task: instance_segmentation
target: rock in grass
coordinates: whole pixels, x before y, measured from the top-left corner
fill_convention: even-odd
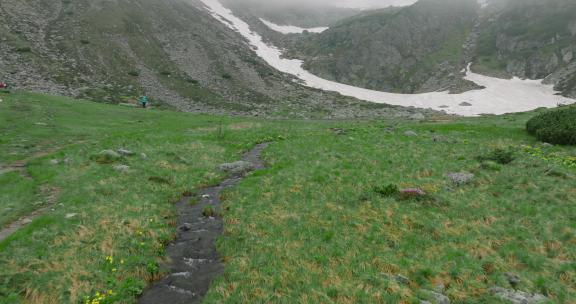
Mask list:
[[[521,283],[521,279],[518,275],[511,273],[505,273],[504,275],[509,283],[513,288],[515,288]]]
[[[79,214],[75,213],[69,213],[65,215],[65,219],[71,219],[77,216]]]
[[[428,194],[426,192],[420,189],[416,188],[409,188],[407,189],[403,189],[399,191],[399,195],[401,199],[415,199],[424,197]]]
[[[92,159],[97,162],[102,164],[106,164],[115,162],[121,159],[122,157],[120,154],[115,151],[111,150],[104,150],[99,153],[98,154],[93,156]]]
[[[548,302],[548,298],[541,294],[533,294],[521,291],[512,290],[499,287],[493,287],[490,291],[494,296],[501,299],[509,302],[513,304],[536,304]]]
[[[406,132],[405,130],[404,135],[410,137],[415,137],[419,135],[415,132],[410,130],[407,131]]]
[[[455,173],[448,173],[448,175],[447,175],[454,185],[458,186],[462,186],[470,183],[474,180],[475,176],[474,174],[467,172],[459,172]]]
[[[219,166],[219,169],[230,174],[235,175],[243,175],[254,170],[255,170],[255,168],[253,164],[249,162],[243,161],[239,161],[231,163],[226,163]]]
[[[130,167],[126,165],[116,165],[112,168],[115,168],[113,169],[119,172],[128,172],[130,169]]]
[[[135,153],[129,150],[123,149],[118,149],[117,152],[119,154],[122,156],[131,156],[135,155]]]
[[[450,299],[446,296],[442,294],[435,291],[428,290],[424,290],[424,291],[427,295],[429,298],[429,303],[436,304],[450,304]]]

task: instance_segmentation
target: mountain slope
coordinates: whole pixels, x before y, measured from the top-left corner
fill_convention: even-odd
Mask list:
[[[298,44],[292,55],[305,58],[306,63],[305,67],[319,76],[333,80],[366,88],[393,92],[412,93],[442,89],[454,89],[465,85],[457,76],[464,64],[461,60],[462,47],[476,20],[477,4],[473,0],[457,1],[423,0],[412,6],[393,10],[383,10],[351,18],[340,23],[322,34],[309,37]]]
[[[5,0],[0,3],[0,63],[0,81],[7,81],[17,88],[72,96],[115,103],[132,101],[134,97],[144,93],[152,95],[154,103],[164,102],[182,111],[300,117],[332,117],[404,115],[407,110],[369,104],[335,94],[322,92],[301,86],[285,75],[274,70],[257,57],[243,38],[212,17],[197,0],[124,0],[120,1],[88,0],[69,1]]]
[[[482,29],[478,42],[476,63],[473,67],[477,70],[485,73],[508,76],[518,76],[523,78],[540,79],[548,77],[547,81],[554,84],[567,95],[576,97],[576,2],[568,0],[548,0],[544,1],[528,0],[509,0],[503,3],[495,2],[481,25]]]

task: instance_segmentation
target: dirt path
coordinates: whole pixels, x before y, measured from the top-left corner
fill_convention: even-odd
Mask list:
[[[183,303],[189,304],[201,302],[213,279],[222,274],[224,268],[216,250],[215,241],[223,233],[223,223],[221,217],[207,218],[202,214],[205,207],[211,205],[217,210],[221,207],[220,195],[222,191],[235,185],[244,178],[241,176],[231,176],[218,185],[203,189],[200,194],[200,202],[194,205],[190,204],[191,197],[187,197],[178,202],[177,209],[179,216],[177,238],[167,247],[167,254],[171,261],[167,266],[170,270],[170,274],[154,284],[143,293],[138,302],[142,304]],[[264,163],[260,158],[261,152],[269,145],[265,143],[257,146],[243,156],[242,160],[253,163],[256,170],[265,168]]]

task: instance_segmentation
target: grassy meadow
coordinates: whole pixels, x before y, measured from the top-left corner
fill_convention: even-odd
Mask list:
[[[516,289],[545,294],[552,303],[576,303],[576,147],[543,146],[525,132],[524,124],[534,113],[459,119],[437,122],[383,121],[277,121],[209,116],[121,107],[35,94],[16,92],[0,95],[0,165],[27,164],[24,168],[0,174],[0,225],[6,225],[42,207],[49,211],[0,243],[0,303],[131,303],[149,282],[163,275],[157,264],[163,259],[164,247],[174,236],[176,215],[172,205],[185,193],[193,193],[200,187],[217,183],[224,175],[216,169],[219,164],[239,159],[241,154],[263,140],[273,142],[263,154],[269,168],[254,173],[224,195],[225,232],[217,244],[226,267],[224,275],[214,282],[205,303],[417,303],[428,298],[427,292],[442,284],[452,303],[504,303],[487,292],[493,286],[511,288],[504,274],[512,273],[521,277]],[[97,163],[94,158],[101,150],[122,148],[135,152],[111,164]],[[402,199],[381,190],[391,186],[422,189],[428,195],[419,199]],[[445,175],[451,172],[473,172],[473,182],[456,187]],[[500,153],[514,160],[508,164],[498,164]],[[118,163],[131,167],[124,172],[113,169]]]

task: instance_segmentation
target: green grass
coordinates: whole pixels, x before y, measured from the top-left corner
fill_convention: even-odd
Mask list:
[[[511,271],[523,278],[519,290],[544,293],[555,303],[571,303],[576,296],[576,218],[575,169],[556,159],[576,156],[575,147],[548,147],[529,154],[539,143],[525,132],[524,124],[533,114],[463,119],[440,123],[422,123],[387,121],[276,121],[205,116],[127,108],[25,93],[4,94],[0,109],[0,164],[26,159],[26,171],[0,175],[0,217],[5,223],[36,208],[35,201],[51,201],[55,209],[0,243],[0,303],[77,303],[85,296],[94,297],[96,292],[107,294],[103,303],[131,303],[147,282],[160,276],[157,264],[163,257],[163,247],[173,236],[175,215],[172,205],[182,194],[216,182],[224,176],[215,169],[219,163],[238,159],[241,153],[260,141],[275,140],[263,153],[269,167],[250,176],[223,196],[225,231],[217,246],[226,265],[225,274],[213,283],[205,303],[415,303],[424,298],[424,290],[442,282],[453,303],[500,303],[489,295],[488,289],[495,285],[509,287],[503,274]],[[132,167],[128,173],[117,173],[110,165],[96,164],[89,157],[103,150],[123,147],[138,154],[118,162]],[[514,150],[514,161],[495,170],[484,169],[477,157],[489,155],[498,148]],[[402,200],[378,190],[392,185],[402,188],[419,187],[430,196],[423,200]],[[471,171],[477,176],[472,184],[454,188],[445,176],[447,172]],[[397,273],[410,279],[405,286],[388,278]],[[455,143],[434,142],[433,137],[439,135],[452,139]],[[416,130],[418,137],[403,136],[405,130]],[[336,135],[330,128],[344,128],[346,135]],[[50,164],[51,159],[68,160],[57,165]],[[393,132],[386,131],[389,125],[398,125]],[[67,220],[68,213],[79,214]],[[19,207],[5,211],[8,205]]]

